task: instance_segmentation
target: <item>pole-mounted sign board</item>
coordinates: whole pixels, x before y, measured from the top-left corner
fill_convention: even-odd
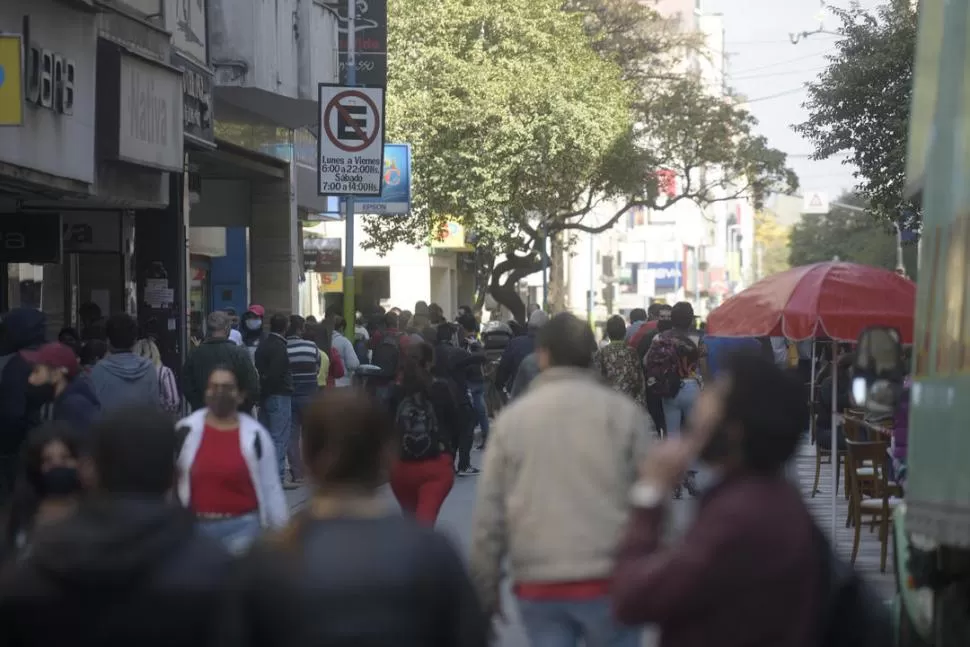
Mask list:
[[[318,194],[325,195],[381,196],[384,147],[384,88],[349,87],[329,84],[319,84],[319,145],[318,158],[319,179]]]

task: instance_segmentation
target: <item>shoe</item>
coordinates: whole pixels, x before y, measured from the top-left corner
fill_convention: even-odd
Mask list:
[[[485,450],[487,444],[483,441],[475,446],[475,450],[481,451]]]
[[[304,479],[294,479],[290,478],[285,480],[283,484],[284,489],[289,490],[294,490],[303,487],[304,483]]]
[[[674,489],[673,492],[673,498],[678,500],[682,498],[682,486],[678,484]]]
[[[479,474],[481,470],[475,467],[469,467],[463,470],[459,470],[457,473],[458,476],[475,476]]]

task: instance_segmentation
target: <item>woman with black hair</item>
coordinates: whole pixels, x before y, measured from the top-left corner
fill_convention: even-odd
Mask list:
[[[29,547],[31,535],[39,527],[64,518],[74,510],[81,490],[81,484],[78,474],[78,461],[80,454],[80,438],[70,425],[62,422],[50,422],[31,431],[22,451],[18,476],[3,535],[3,557],[22,552]]]
[[[390,481],[391,488],[402,509],[420,522],[433,527],[441,507],[453,486],[455,477],[454,459],[462,423],[455,395],[449,382],[433,377],[434,349],[428,344],[423,343],[408,346],[401,383],[391,388],[390,409],[401,437],[398,459],[391,470]]]
[[[286,530],[257,545],[240,565],[239,577],[232,591],[223,642],[240,647],[284,647],[308,645],[358,645],[372,647],[426,646],[487,647],[489,627],[459,554],[446,537],[392,511],[379,492],[401,439],[388,414],[375,400],[354,389],[327,389],[308,406],[304,416],[301,440],[304,463],[315,490],[311,498]]]

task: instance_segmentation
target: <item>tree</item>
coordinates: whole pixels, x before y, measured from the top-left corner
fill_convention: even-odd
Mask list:
[[[835,207],[826,215],[804,215],[802,220],[792,228],[790,239],[790,264],[796,266],[832,260],[836,257],[843,261],[854,262],[887,269],[895,269],[897,261],[896,242],[895,234],[888,230],[886,224],[869,213]],[[866,209],[866,200],[859,195],[849,194],[839,197],[839,202]]]
[[[654,14],[634,0],[605,0],[589,6],[616,6],[637,19],[623,35],[609,29],[617,13],[596,14],[560,0],[400,0],[390,5],[388,117],[388,137],[413,144],[413,209],[410,217],[369,219],[365,225],[372,245],[383,251],[398,243],[423,244],[447,220],[459,221],[472,233],[489,292],[521,319],[525,308],[517,295],[516,283],[543,267],[542,251],[547,239],[582,231],[604,232],[635,206],[663,209],[684,199],[703,203],[749,193],[758,198],[770,189],[795,187],[795,178],[785,167],[785,157],[753,133],[754,119],[733,103],[708,93],[694,76],[669,74],[675,41]],[[662,194],[658,170],[686,178],[673,197]],[[601,204],[618,205],[609,216],[593,225],[587,215]],[[704,174],[703,167],[717,167],[720,172]]]
[[[759,277],[764,277],[789,269],[790,241],[790,229],[781,225],[774,214],[763,211],[757,214],[755,224],[755,242],[759,256],[758,269]]]
[[[849,154],[847,162],[856,166],[857,192],[878,216],[892,222],[920,217],[916,206],[905,199],[903,193],[917,23],[917,16],[909,0],[892,0],[874,11],[863,10],[855,1],[848,9],[830,8],[842,21],[841,38],[836,44],[838,54],[829,57],[829,65],[808,88],[808,100],[804,105],[810,113],[808,121],[795,126],[795,130],[810,140],[815,148],[813,159],[826,159],[845,153]],[[907,226],[914,226],[916,222],[902,222]]]

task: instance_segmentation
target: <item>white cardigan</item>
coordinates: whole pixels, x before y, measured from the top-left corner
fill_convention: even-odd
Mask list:
[[[259,422],[250,416],[240,413],[240,449],[249,471],[257,498],[260,523],[263,528],[282,528],[288,523],[289,511],[279,474],[275,446],[271,436]],[[189,428],[177,460],[179,475],[177,490],[180,502],[188,508],[191,502],[191,470],[202,440],[207,409],[203,408],[177,423],[177,428],[185,426]],[[255,448],[257,436],[261,444],[261,458],[257,458]]]

